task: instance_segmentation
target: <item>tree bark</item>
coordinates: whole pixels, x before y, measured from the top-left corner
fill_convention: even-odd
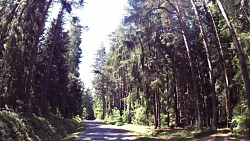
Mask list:
[[[178,5],[174,6],[173,4],[168,1],[171,6],[175,9],[177,15],[178,21],[180,25],[181,29],[181,31],[185,45],[187,52],[189,64],[191,69],[192,77],[193,84],[195,97],[196,109],[196,128],[199,130],[201,130],[203,127],[202,113],[201,109],[202,109],[201,103],[199,90],[198,88],[197,71],[196,73],[195,68],[192,55],[190,51],[190,48],[188,42],[186,28],[185,30],[184,24],[182,18],[182,16],[179,9]]]
[[[102,81],[102,88],[101,92],[102,106],[102,117],[101,118],[102,120],[105,119],[106,115],[106,102],[105,98],[104,85],[104,81],[103,76],[101,76],[102,78],[101,77]]]
[[[157,99],[157,92],[156,88],[153,92],[153,104],[154,118],[154,129],[157,129],[158,127],[158,114]]]
[[[199,25],[200,30],[203,40],[203,44],[205,48],[206,56],[207,61],[209,70],[209,79],[211,91],[212,107],[212,129],[217,129],[217,121],[218,123],[217,115],[218,117],[217,110],[217,97],[215,91],[215,85],[213,71],[212,65],[211,63],[210,50],[209,50],[207,38],[205,33],[204,30],[200,17],[195,4],[194,1],[195,0],[191,0],[192,5],[194,9],[195,14]]]
[[[174,52],[173,63],[172,61],[173,65],[173,81],[172,79],[173,86],[172,86],[174,97],[174,105],[175,121],[175,126],[178,126],[180,121],[180,117],[178,116],[180,116],[178,106],[178,93],[177,78],[176,68],[175,55],[176,57],[175,53],[175,49],[174,47]]]
[[[25,97],[24,103],[25,103],[24,109],[24,113],[27,114],[31,113],[30,112],[30,97],[31,89],[30,91],[31,87],[31,80],[33,76],[33,70],[34,64],[36,60],[38,47],[39,41],[39,39],[43,31],[43,30],[45,23],[46,16],[48,13],[49,7],[51,6],[52,2],[52,0],[50,0],[47,4],[46,8],[42,16],[41,23],[41,24],[38,29],[37,34],[35,39],[34,44],[32,48],[31,57],[30,61],[31,61],[29,66],[27,78],[26,82]]]
[[[221,40],[219,34],[217,26],[214,19],[210,8],[208,8],[208,11],[206,5],[205,6],[205,2],[203,5],[205,8],[206,13],[208,13],[209,14],[213,24],[213,27],[215,31],[216,38],[218,42],[219,47],[219,51],[222,61],[221,60],[222,66],[224,69],[224,74],[226,85],[226,89],[225,87],[226,92],[225,93],[226,101],[226,105],[227,121],[227,127],[230,127],[229,123],[231,122],[232,116],[231,100],[231,96],[229,88],[229,83],[228,74],[225,62],[224,52],[222,46]]]
[[[161,127],[161,108],[160,95],[160,90],[159,89],[161,88],[157,87],[157,111],[158,117],[157,115],[158,125],[158,129],[162,128]]]
[[[58,36],[59,29],[62,21],[63,16],[63,12],[65,8],[64,4],[61,10],[57,20],[56,27],[53,40],[52,43],[51,50],[48,62],[47,69],[46,69],[47,71],[45,76],[44,89],[42,97],[43,97],[42,101],[43,103],[42,110],[42,114],[45,116],[49,115],[48,114],[48,105],[47,94],[50,77],[50,74],[52,63],[54,51]]]
[[[248,112],[249,117],[250,115],[250,81],[249,79],[247,67],[245,57],[243,53],[238,40],[236,36],[235,31],[225,11],[220,0],[216,0],[216,1],[223,16],[226,21],[228,27],[235,47],[236,48],[236,52],[237,56],[238,57],[242,72],[244,82],[245,86],[245,91],[247,96]],[[250,117],[249,118],[250,121]]]

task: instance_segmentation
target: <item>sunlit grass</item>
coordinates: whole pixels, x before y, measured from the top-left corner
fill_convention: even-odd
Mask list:
[[[191,130],[179,129],[181,130],[175,129],[169,129],[165,128],[161,129],[153,129],[153,127],[138,125],[126,124],[120,127],[126,130],[131,131],[138,135],[138,140],[141,141],[158,141],[163,140],[167,141],[184,140],[194,140],[201,139],[215,135],[226,134],[230,132],[231,131],[227,128],[223,129],[218,129],[217,131],[208,129],[200,130]]]
[[[153,127],[146,126],[140,125],[126,124],[120,127],[123,129],[128,130],[133,132],[137,134],[137,135],[144,136],[151,136],[153,132]]]

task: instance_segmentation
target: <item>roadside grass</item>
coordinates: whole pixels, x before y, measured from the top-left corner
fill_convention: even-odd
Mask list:
[[[217,131],[209,129],[200,130],[188,129],[176,128],[172,129],[168,128],[159,129],[155,129],[151,126],[147,126],[128,124],[124,123],[120,124],[119,122],[114,122],[110,120],[97,120],[99,121],[107,124],[111,124],[115,125],[120,126],[121,129],[133,132],[133,133],[138,136],[137,141],[194,141],[215,140],[236,140],[234,141],[241,140],[247,140],[250,138],[249,135],[240,135],[231,134],[231,132],[229,128],[222,128],[217,130]]]
[[[114,125],[119,126],[123,126],[124,124],[125,123],[120,121],[122,120],[119,118],[107,118],[103,120],[97,119],[97,120],[103,123]]]
[[[73,133],[78,132],[82,129],[83,125],[80,118],[71,119],[67,119],[51,117],[48,118],[38,117],[34,115],[28,116],[24,116],[20,114],[12,112],[6,111],[0,111],[0,140],[7,141],[58,141],[63,139],[64,138],[68,137]]]
[[[135,133],[135,134],[140,136],[143,137],[151,137],[153,134],[153,127],[140,125],[127,124],[123,124],[125,125],[121,126],[122,129],[131,131]]]
[[[81,125],[77,128],[77,131],[70,134],[66,137],[63,139],[61,140],[64,141],[72,141],[77,138],[84,129],[85,127],[85,125],[83,121],[80,121]]]
[[[124,124],[126,125],[121,126],[122,129],[134,132],[137,136],[138,134],[138,141],[185,141],[199,140],[220,139],[232,140],[236,140],[239,138],[236,136],[232,137],[229,135],[230,131],[230,129],[226,128],[216,130],[218,131],[208,129],[200,130],[194,130],[188,129],[190,130],[184,129],[171,129],[167,128],[163,129],[153,129],[153,127],[137,125],[128,124]]]

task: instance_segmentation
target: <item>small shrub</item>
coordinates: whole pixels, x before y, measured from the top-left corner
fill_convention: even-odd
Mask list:
[[[100,108],[95,108],[94,111],[94,115],[97,119],[101,119],[102,115],[102,109]]]
[[[243,131],[249,130],[248,116],[246,115],[236,115],[238,116],[234,116],[232,120],[233,126],[235,125],[235,127],[233,128],[235,132],[239,133],[241,132],[245,132]]]
[[[132,118],[132,122],[133,124],[144,125],[146,122],[146,115],[145,117],[146,113],[146,107],[140,106],[140,107],[135,109],[134,113],[134,117]]]
[[[123,121],[121,116],[120,115],[120,111],[119,110],[115,108],[114,110],[113,108],[113,115],[109,115],[109,117],[106,117],[104,121],[105,122],[109,124],[118,125],[120,126],[123,125]]]
[[[249,120],[248,117],[249,117],[248,114],[247,102],[246,101],[242,101],[234,108],[233,115],[234,115],[232,119],[232,124],[234,132],[238,134],[238,133],[242,133],[246,131],[249,131],[250,126]]]

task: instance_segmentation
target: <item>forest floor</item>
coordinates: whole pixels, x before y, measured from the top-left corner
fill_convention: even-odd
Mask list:
[[[143,126],[133,125],[127,124],[129,125],[123,125],[122,128],[126,130],[129,130],[135,132],[139,136],[138,140],[141,141],[250,141],[250,136],[248,135],[240,135],[236,136],[231,134],[229,129],[218,129],[218,131],[217,132],[210,130],[198,131],[194,130],[178,129],[170,129],[168,128],[155,130],[147,126]]]

